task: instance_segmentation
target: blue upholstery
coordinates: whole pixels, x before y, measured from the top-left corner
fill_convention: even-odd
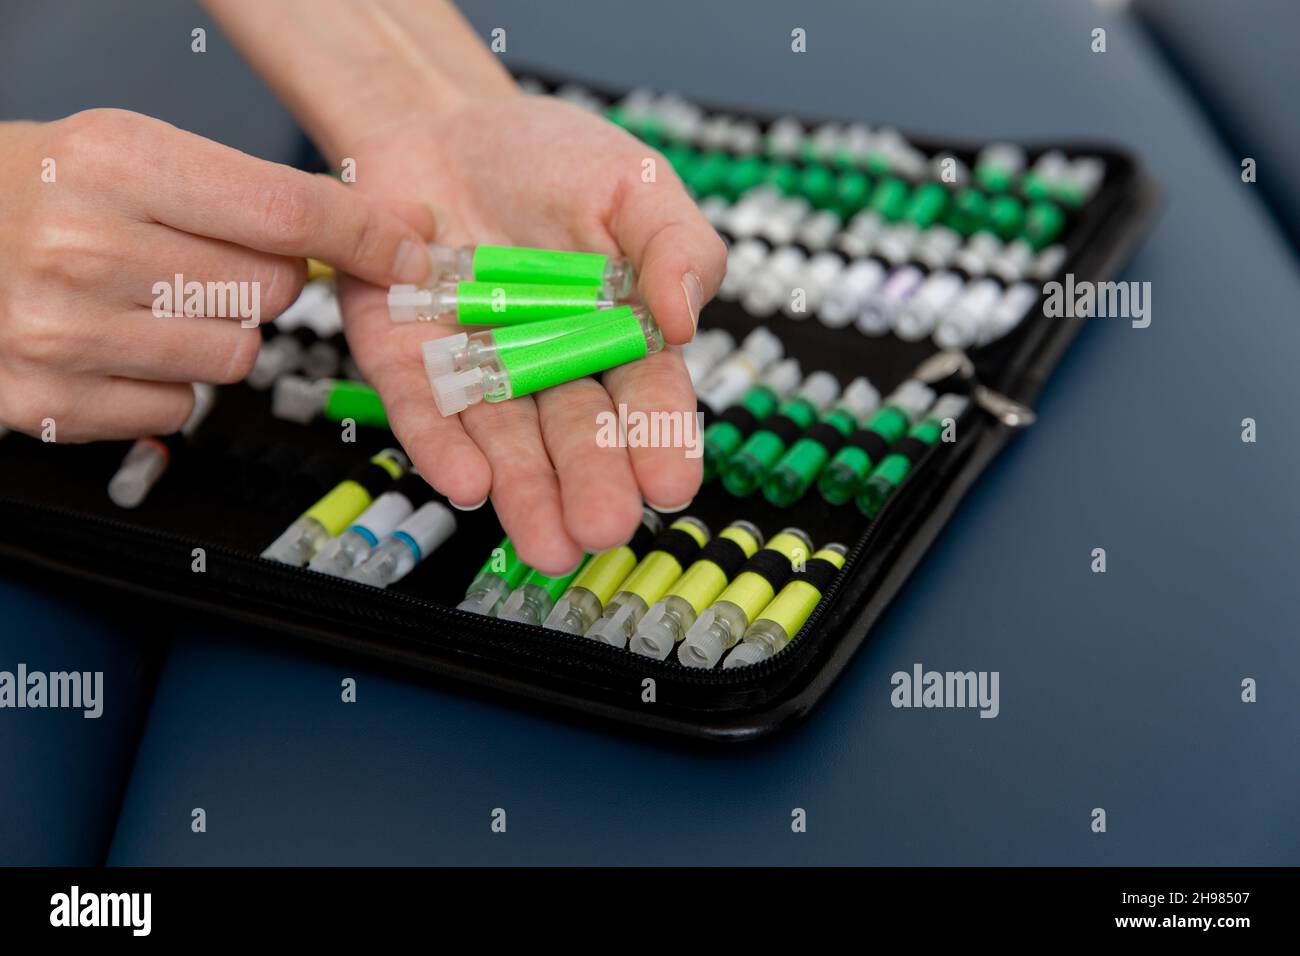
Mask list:
[[[807,725],[763,745],[715,754],[638,740],[390,676],[217,621],[176,642],[163,670],[111,847],[112,863],[569,863],[1216,864],[1295,863],[1300,857],[1294,692],[1300,669],[1294,634],[1300,594],[1290,583],[1300,540],[1292,477],[1300,472],[1300,446],[1293,438],[1300,276],[1259,191],[1245,187],[1205,113],[1134,22],[1083,2],[909,0],[792,5],[738,0],[619,5],[583,0],[562,5],[479,0],[467,10],[479,32],[507,28],[508,60],[615,86],[642,84],[743,107],[865,119],[941,136],[1115,139],[1139,151],[1167,192],[1164,214],[1123,278],[1153,283],[1153,324],[1142,331],[1105,319],[1086,328],[1042,396],[1039,422],[991,468],[840,683]],[[1001,716],[983,721],[970,711],[905,711],[890,707],[890,675],[920,662],[931,668],[1001,671]],[[1259,703],[1239,702],[1242,677],[1259,680]],[[339,701],[342,677],[359,679],[358,703]],[[1108,573],[1089,573],[1092,548],[1108,549]],[[1258,444],[1238,440],[1245,416],[1259,421]],[[1107,808],[1108,833],[1089,832],[1092,808]],[[807,809],[808,833],[791,834],[790,811]],[[191,808],[207,810],[208,833],[190,832]],[[807,30],[808,53],[790,53],[792,28]],[[1091,30],[1108,30],[1107,53],[1090,53]],[[508,833],[492,835],[488,815],[506,809]]]

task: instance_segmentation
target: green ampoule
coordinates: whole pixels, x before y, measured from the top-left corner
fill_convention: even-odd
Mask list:
[[[875,467],[857,495],[857,503],[860,510],[869,517],[875,517],[887,499],[910,472],[914,465],[942,436],[946,420],[956,421],[970,404],[966,396],[948,394],[939,398],[922,421],[913,426],[908,432]]]
[[[722,479],[727,490],[738,497],[746,497],[758,489],[766,476],[788,446],[813,424],[818,416],[839,394],[839,386],[834,376],[822,371],[810,374],[793,395],[782,402],[774,413],[765,418],[728,461]]]
[[[296,376],[284,376],[276,381],[272,395],[272,414],[279,419],[306,424],[320,417],[337,422],[349,419],[363,426],[389,428],[388,418],[382,402],[374,389],[365,383],[345,380],[327,379],[310,380]]]
[[[745,564],[763,545],[764,539],[760,530],[747,520],[734,521],[708,543],[666,594],[654,603],[638,624],[629,646],[632,652],[661,660],[666,659],[701,613],[714,601]]]
[[[471,334],[463,332],[426,341],[422,347],[423,363],[431,385],[441,376],[477,367],[491,368],[500,372],[503,368],[500,358],[503,351],[538,344],[563,335],[584,331],[605,320],[627,321],[621,310],[605,309],[489,329]]]
[[[549,576],[530,568],[515,589],[501,605],[496,616],[503,620],[538,625],[546,618],[553,606],[590,559],[591,555],[584,555],[578,566],[571,572],[558,576]]]
[[[602,614],[607,603],[636,566],[651,551],[655,537],[662,531],[662,518],[649,508],[643,510],[642,522],[631,540],[626,544],[603,551],[593,556],[552,609],[543,624],[547,628],[577,635],[583,634]]]
[[[902,437],[906,431],[924,412],[934,400],[934,393],[929,387],[914,379],[909,379],[892,392],[862,428],[855,432],[834,455],[822,471],[818,481],[818,490],[829,504],[840,505],[851,501],[875,464],[881,460],[891,445]]]
[[[449,417],[480,401],[498,402],[532,393],[642,358],[663,348],[663,336],[651,315],[640,307],[621,306],[591,315],[601,317],[587,328],[537,343],[499,351],[499,368],[477,366],[436,378],[433,384],[435,400],[441,414]]]
[[[703,477],[706,482],[717,476],[724,469],[727,462],[757,425],[775,411],[781,401],[799,382],[801,375],[799,361],[789,357],[768,369],[759,383],[753,386],[734,404],[726,408],[705,430],[703,436]]]
[[[789,507],[798,501],[812,485],[831,456],[841,448],[846,440],[879,404],[879,393],[866,378],[860,377],[851,382],[834,406],[811,428],[791,445],[767,476],[763,485],[765,499],[779,507]]]
[[[391,320],[395,322],[431,321],[446,325],[497,326],[531,322],[612,307],[617,301],[614,297],[603,295],[599,286],[593,285],[461,281],[436,283],[428,289],[412,285],[395,285],[390,288],[387,298]]]
[[[509,537],[505,537],[490,555],[467,589],[464,599],[457,605],[458,609],[486,616],[494,616],[503,602],[523,580],[531,569],[520,560]]]
[[[677,660],[687,667],[712,668],[730,648],[740,641],[746,630],[784,585],[796,568],[804,564],[813,550],[811,540],[805,532],[796,528],[787,528],[776,535],[746,563],[739,573],[690,626],[678,647]]]
[[[433,270],[421,287],[432,288],[443,282],[487,282],[538,283],[557,285],[596,286],[602,298],[621,299],[630,294],[636,283],[633,269],[626,259],[599,253],[491,245],[444,246],[428,245]]]
[[[771,657],[784,648],[798,633],[821,599],[823,594],[845,563],[847,550],[843,544],[831,543],[818,550],[769,603],[747,629],[742,642],[726,657],[722,667],[728,669],[752,664]]]
[[[620,648],[626,646],[635,628],[651,605],[658,601],[675,583],[710,538],[709,528],[697,518],[686,516],[675,521],[657,537],[651,550],[621,584],[618,591],[605,606],[602,616],[584,632],[584,636]]]

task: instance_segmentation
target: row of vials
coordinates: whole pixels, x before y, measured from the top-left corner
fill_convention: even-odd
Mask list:
[[[662,518],[647,508],[638,532],[628,544],[589,556],[572,574],[548,578],[521,563],[507,538],[495,549],[469,587],[459,609],[510,621],[535,625],[663,661],[675,652],[678,663],[691,668],[714,668],[725,655],[724,668],[756,663],[775,655],[796,636],[844,564],[847,552],[843,545],[830,543],[815,551],[809,535],[797,528],[786,528],[767,540],[756,526],[745,520],[734,521],[714,537],[705,523],[694,517],[680,517],[664,528]]]

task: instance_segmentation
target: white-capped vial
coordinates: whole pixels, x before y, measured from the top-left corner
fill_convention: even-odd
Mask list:
[[[334,378],[340,373],[343,356],[346,351],[346,342],[341,331],[326,338],[321,338],[305,347],[299,369],[307,378]]]
[[[819,252],[809,259],[796,277],[794,286],[782,307],[784,314],[793,319],[804,319],[817,312],[827,293],[844,268],[844,261],[838,254],[830,252]],[[803,289],[802,302],[797,304],[794,293],[796,289]],[[800,309],[796,310],[795,304],[802,305]]]
[[[924,274],[917,266],[907,265],[893,271],[876,291],[868,295],[861,308],[855,324],[863,334],[874,336],[885,334],[892,327],[895,315],[907,303],[923,282]]]
[[[737,401],[759,378],[767,367],[784,356],[784,347],[780,339],[765,327],[760,326],[752,331],[742,342],[740,348],[725,359],[709,374],[697,389],[697,400],[715,412],[719,412]]]
[[[953,264],[971,276],[982,276],[988,273],[991,265],[1001,252],[1003,243],[997,236],[985,231],[980,231],[969,237],[966,242],[953,258]]]
[[[814,212],[801,222],[796,231],[796,241],[814,252],[829,249],[841,230],[843,224],[838,214],[830,210],[820,210]]]
[[[337,381],[330,379],[309,379],[296,375],[285,375],[276,380],[272,394],[271,409],[273,417],[283,421],[290,421],[305,425],[313,421],[321,415],[329,395]]]
[[[887,226],[879,236],[874,247],[874,252],[896,267],[911,260],[913,250],[920,240],[921,232],[917,226],[911,223],[904,222]]]
[[[698,134],[704,120],[703,111],[696,105],[685,100],[676,94],[668,93],[658,99],[658,108],[664,129],[670,137],[684,142],[693,143],[698,142]]]
[[[748,155],[758,152],[762,144],[762,135],[757,125],[749,120],[737,120],[732,124],[723,147],[741,155]]]
[[[835,156],[843,140],[843,127],[835,123],[824,123],[815,128],[806,139],[804,147],[810,157],[822,162],[828,162]]]
[[[869,254],[885,230],[887,223],[875,210],[864,209],[852,217],[838,240],[838,248],[851,258],[860,258]]]
[[[976,344],[984,345],[1005,337],[1022,323],[1038,300],[1041,292],[1040,288],[1029,283],[1019,283],[1006,290],[988,315],[985,323],[977,332]]]
[[[1044,249],[1037,257],[1033,265],[1031,273],[1032,277],[1041,282],[1049,281],[1058,275],[1065,262],[1068,253],[1065,245],[1057,244]]]
[[[1079,157],[1072,161],[1068,171],[1064,177],[1064,183],[1074,201],[1081,205],[1089,201],[1095,194],[1105,176],[1105,162],[1097,157]]]
[[[818,310],[818,319],[829,328],[842,328],[854,321],[867,297],[875,291],[884,281],[887,273],[884,267],[878,260],[866,259],[853,262],[840,274],[829,289]]]
[[[990,277],[971,281],[957,299],[943,314],[934,330],[933,338],[936,344],[942,349],[960,349],[976,343],[981,329],[986,326],[995,307],[1003,294],[1003,288],[1000,283]]]
[[[930,334],[937,324],[940,316],[961,294],[964,278],[959,274],[950,270],[929,275],[907,303],[894,313],[892,327],[896,335],[905,341],[918,341]]]
[[[718,227],[739,240],[744,240],[759,235],[767,222],[776,212],[784,197],[772,186],[761,185],[750,190],[737,202],[730,206],[725,220]]]
[[[845,128],[839,147],[842,155],[847,158],[852,165],[859,166],[865,165],[873,142],[873,135],[870,128],[860,123],[854,123]]]
[[[1031,270],[1035,255],[1033,248],[1023,239],[1017,238],[1007,243],[996,258],[990,264],[989,272],[1008,283],[1013,283],[1025,277]]]
[[[722,150],[727,149],[731,131],[735,118],[727,114],[716,114],[705,119],[697,133],[697,140],[700,146],[707,150]]]
[[[914,259],[931,271],[937,271],[946,267],[951,263],[962,243],[962,236],[954,230],[942,225],[934,225],[924,231],[913,252]]]
[[[806,253],[798,247],[784,246],[773,252],[761,272],[755,276],[741,298],[742,305],[749,314],[759,318],[765,318],[772,315],[786,303],[807,258]]]
[[[697,388],[711,370],[729,353],[736,347],[734,337],[727,331],[720,329],[710,329],[697,332],[694,338],[682,347],[682,354],[693,388]]]
[[[766,243],[755,239],[743,239],[732,246],[728,251],[726,271],[717,296],[724,301],[734,301],[747,289],[752,279],[767,260],[769,249]]]
[[[255,359],[254,366],[245,379],[246,384],[258,391],[267,389],[280,377],[296,370],[300,367],[306,349],[316,338],[313,332],[302,326],[286,331],[278,330],[278,326],[271,326],[277,333],[264,340]]]
[[[708,195],[698,201],[698,208],[707,221],[716,229],[724,229],[729,223],[733,207],[726,198],[720,195]]]
[[[428,499],[429,487],[422,477],[410,472],[402,478],[392,490],[383,493],[337,537],[330,539],[308,564],[308,569],[337,577],[344,577],[368,558],[380,541],[399,527],[414,511],[417,503]]]
[[[974,177],[984,188],[992,192],[1003,192],[1009,189],[1025,167],[1026,159],[1024,151],[1020,146],[1008,143],[994,143],[984,147],[977,156],[974,171]]]
[[[306,325],[314,330],[329,321],[332,316],[338,314],[337,300],[331,283],[323,281],[313,281],[305,284],[299,296],[292,304],[276,317],[274,323],[277,328],[287,331]]]
[[[450,509],[438,502],[427,502],[397,526],[391,533],[381,540],[368,557],[347,575],[353,580],[376,587],[385,588],[405,577],[427,556],[448,539],[456,530],[456,519]]]
[[[782,117],[772,123],[765,136],[765,150],[770,157],[784,159],[797,158],[803,143],[804,131],[800,121],[791,117]]]
[[[169,465],[171,453],[167,445],[159,438],[148,437],[139,439],[132,445],[108,485],[108,496],[116,506],[128,509],[138,507],[161,478]],[[216,393],[215,387],[206,383],[193,383],[194,405],[179,434],[187,439],[192,437],[211,411],[215,403]]]

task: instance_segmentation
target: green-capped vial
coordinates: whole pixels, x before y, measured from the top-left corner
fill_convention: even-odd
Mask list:
[[[602,297],[618,300],[628,296],[636,284],[633,269],[626,259],[599,253],[492,245],[446,246],[431,244],[428,248],[433,268],[422,288],[433,288],[444,282],[492,282],[560,284],[598,287]]]
[[[911,191],[907,182],[899,177],[889,176],[880,180],[873,191],[867,206],[889,222],[896,222],[902,219],[906,211]]]
[[[1023,236],[1037,252],[1052,244],[1059,236],[1065,225],[1065,214],[1056,204],[1045,201],[1031,203],[1025,213],[1023,225]]]
[[[769,603],[745,632],[743,642],[735,647],[723,662],[724,669],[746,666],[772,657],[786,646],[798,633],[845,562],[847,550],[843,544],[831,543],[818,550]]]
[[[471,334],[462,332],[427,341],[422,346],[424,368],[431,385],[441,376],[477,367],[502,370],[501,357],[503,352],[544,342],[562,335],[584,331],[605,320],[623,321],[627,316],[617,309],[608,308],[571,315],[485,330]]]
[[[361,426],[388,428],[389,424],[385,409],[376,391],[365,383],[334,379],[308,379],[290,375],[281,377],[276,381],[272,394],[272,413],[276,418],[306,424],[320,417],[337,423],[349,418]]]
[[[651,550],[655,537],[662,531],[662,519],[651,509],[643,509],[642,522],[631,540],[626,544],[598,553],[590,560],[551,610],[544,623],[544,627],[580,636],[602,615],[605,605],[641,559]]]
[[[457,605],[458,609],[486,616],[494,616],[502,603],[521,582],[530,570],[519,558],[509,538],[505,537],[490,555],[466,591],[464,599]]]
[[[390,288],[387,299],[391,321],[399,322],[432,321],[445,325],[503,326],[583,313],[612,306],[616,299],[603,295],[599,285],[558,284],[481,281],[440,282],[427,289],[411,285],[395,285]]]
[[[749,521],[739,520],[727,526],[701,550],[695,560],[665,595],[655,602],[637,625],[629,647],[632,652],[661,660],[665,660],[701,612],[713,602],[749,559],[763,546],[764,540],[761,531]]]
[[[908,379],[886,398],[881,408],[874,413],[864,427],[855,432],[835,454],[823,470],[818,480],[818,488],[823,498],[830,504],[839,505],[851,502],[875,463],[881,460],[887,451],[925,411],[934,399],[934,392],[920,381]]]
[[[918,186],[909,199],[903,218],[920,229],[927,229],[941,220],[946,213],[949,201],[949,191],[942,185],[935,182],[925,182]]]
[[[976,181],[987,190],[994,193],[1004,193],[1010,189],[1025,167],[1026,159],[1024,151],[1018,146],[1011,144],[991,144],[982,149],[977,157],[973,174]]]
[[[940,397],[923,420],[912,427],[908,432],[874,468],[857,495],[857,504],[862,513],[872,518],[876,517],[887,499],[909,474],[915,464],[942,436],[946,419],[957,420],[969,405],[969,398],[959,395],[950,394]]]
[[[974,187],[966,187],[959,190],[953,198],[948,212],[947,225],[964,237],[968,237],[986,226],[989,216],[989,202],[984,193]]]
[[[570,584],[590,560],[591,555],[584,555],[577,568],[567,574],[554,577],[545,575],[533,569],[529,570],[520,583],[499,608],[497,617],[504,620],[536,625],[540,625],[549,613],[556,600],[566,591]]]
[[[591,315],[599,318],[590,327],[529,345],[502,351],[499,355],[499,368],[477,366],[438,377],[432,383],[436,405],[444,416],[453,415],[480,401],[498,402],[525,395],[637,360],[664,347],[663,337],[652,316],[640,307],[620,306]]]
[[[740,641],[746,630],[789,579],[795,569],[806,564],[813,550],[811,540],[805,532],[796,528],[787,528],[776,535],[748,561],[739,573],[690,626],[678,647],[677,658],[685,667],[712,668],[730,648]]]
[[[830,373],[819,371],[810,374],[792,396],[781,403],[776,412],[764,419],[728,461],[722,474],[724,487],[736,497],[747,497],[760,488],[769,471],[777,462],[787,447],[814,423],[817,417],[839,394],[839,384]]]
[[[839,450],[847,439],[879,404],[879,393],[866,378],[856,378],[844,391],[840,398],[821,420],[793,443],[773,468],[764,481],[763,490],[767,500],[778,507],[788,507],[800,500],[819,475],[830,457]]]
[[[730,458],[759,423],[774,412],[783,398],[798,384],[801,374],[797,359],[790,358],[778,362],[765,373],[762,380],[743,395],[739,401],[725,409],[705,430],[703,436],[703,476],[705,481],[709,481],[721,472]]]
[[[626,647],[637,625],[647,610],[669,590],[711,538],[708,526],[697,518],[686,516],[675,521],[657,537],[651,550],[620,585],[619,590],[605,606],[602,616],[586,631],[584,636],[617,647]]]

